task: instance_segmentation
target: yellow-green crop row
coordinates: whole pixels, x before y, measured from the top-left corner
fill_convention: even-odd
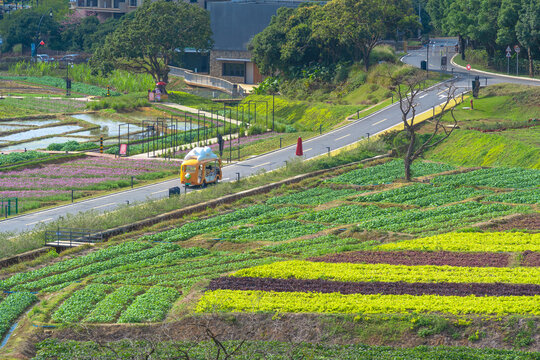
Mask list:
[[[429,265],[415,266],[380,264],[327,263],[292,260],[254,267],[237,271],[233,276],[242,277],[277,278],[286,279],[294,278],[299,279],[321,279],[333,281],[356,282],[367,282],[371,281],[392,282],[402,281],[411,283],[416,282],[425,282],[434,283],[438,282],[459,283],[506,283],[529,284],[540,284],[540,267],[518,267],[514,268],[437,266]]]
[[[463,297],[457,296],[423,295],[419,296],[409,295],[367,295],[357,294],[345,295],[338,293],[273,292],[256,291],[223,290],[207,291],[196,306],[196,312],[213,312],[217,311],[234,312],[279,312],[308,313],[359,313],[372,314],[385,313],[438,312],[458,315],[467,314],[485,314],[504,315],[509,314],[540,315],[540,296],[491,296],[479,297],[472,295]]]
[[[534,251],[540,251],[540,233],[532,234],[518,232],[512,233],[495,232],[489,233],[467,233],[448,233],[429,237],[403,241],[395,243],[391,243],[380,245],[377,249],[384,250],[416,250],[437,251],[441,250],[450,251],[491,252],[522,252],[527,250]]]

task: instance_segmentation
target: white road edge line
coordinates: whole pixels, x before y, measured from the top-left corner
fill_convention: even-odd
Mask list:
[[[174,179],[154,184],[144,185],[136,189],[127,190],[116,193],[103,196],[99,196],[95,198],[81,201],[76,203],[79,204],[117,196],[122,196],[131,192],[139,191],[144,188],[149,188],[158,186],[162,186],[168,182],[175,181]],[[351,122],[350,124],[330,131],[321,136],[317,136],[305,141],[305,143],[316,140],[323,136],[327,136],[343,129],[354,126],[356,122]],[[48,212],[59,211],[57,209],[71,206],[71,204],[53,208],[26,215],[21,215],[16,217],[34,216],[43,214]],[[361,119],[362,121],[372,117],[374,117],[383,112],[388,110],[399,102],[397,102],[378,110],[371,114],[367,115]],[[455,77],[433,85],[423,90],[426,92],[435,88],[445,83],[456,80],[459,77],[453,76]],[[272,154],[276,151],[273,151],[256,157],[259,159]],[[279,150],[287,150],[294,147],[296,145],[294,144]],[[399,59],[401,60],[410,55],[408,54]],[[468,88],[468,86],[456,86],[462,88]],[[241,162],[237,164],[245,164],[245,162]],[[351,144],[342,146],[345,147],[351,145]],[[341,149],[339,148],[334,150]],[[316,156],[312,158],[318,157]]]
[[[306,152],[312,150],[312,148],[311,148],[304,150],[304,152]]]
[[[158,191],[155,192],[152,192],[151,195],[158,194],[159,193],[169,191],[166,189]]]
[[[350,133],[348,134],[343,136],[335,139],[334,141],[338,141],[347,137],[351,135]]]

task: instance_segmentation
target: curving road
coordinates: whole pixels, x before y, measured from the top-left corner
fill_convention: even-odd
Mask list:
[[[18,232],[30,230],[40,223],[47,223],[67,214],[71,214],[93,210],[101,212],[112,210],[119,206],[168,196],[168,189],[175,186],[180,186],[179,179],[176,179],[124,191],[30,214],[20,216],[0,221],[0,232]],[[307,159],[326,154],[329,150],[334,150],[354,143],[366,137],[368,133],[372,136],[400,124],[401,115],[397,102],[368,116],[340,128],[303,142],[304,154]],[[224,167],[223,172],[223,181],[235,181],[238,175],[243,178],[254,174],[264,169],[268,171],[283,167],[286,161],[295,158],[295,146],[291,146]],[[429,70],[440,71],[440,63],[441,49],[446,53],[446,46],[449,46],[448,50],[453,50],[454,40],[435,40],[435,44],[421,50],[413,51],[401,60],[404,62],[420,68],[420,61],[426,59],[426,52],[429,51]],[[439,84],[425,90],[418,96],[417,114],[431,110],[433,106],[438,105],[444,101],[445,84]],[[533,85],[538,86],[540,83],[523,79],[512,79],[494,75],[479,74],[481,78],[481,85],[505,82]],[[455,77],[455,84],[458,88],[457,95],[467,91],[470,86],[469,76],[465,70],[453,69]],[[448,72],[452,72],[452,67],[449,61]],[[453,51],[448,54],[453,56]],[[474,76],[473,70],[470,77]]]

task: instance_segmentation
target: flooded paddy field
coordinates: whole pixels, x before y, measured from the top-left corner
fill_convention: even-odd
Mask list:
[[[161,136],[166,131],[176,130],[180,132],[194,130],[204,125],[196,122],[171,121],[165,118],[166,114],[159,111],[150,110],[119,114],[102,112],[98,113],[83,113],[48,119],[30,119],[26,118],[16,120],[0,121],[0,151],[45,149],[52,144],[61,144],[70,141],[76,141],[80,143],[98,143],[102,137],[105,146],[118,144],[118,137],[135,141],[151,136]],[[161,116],[163,120],[158,123],[154,122]]]

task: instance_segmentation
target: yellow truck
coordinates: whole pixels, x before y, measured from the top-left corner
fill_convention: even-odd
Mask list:
[[[220,159],[213,153],[209,147],[202,148],[196,148],[190,151],[186,156],[181,166],[181,172],[180,177],[181,183],[187,186],[201,186],[205,187],[208,184],[216,183],[222,179],[222,164]]]

